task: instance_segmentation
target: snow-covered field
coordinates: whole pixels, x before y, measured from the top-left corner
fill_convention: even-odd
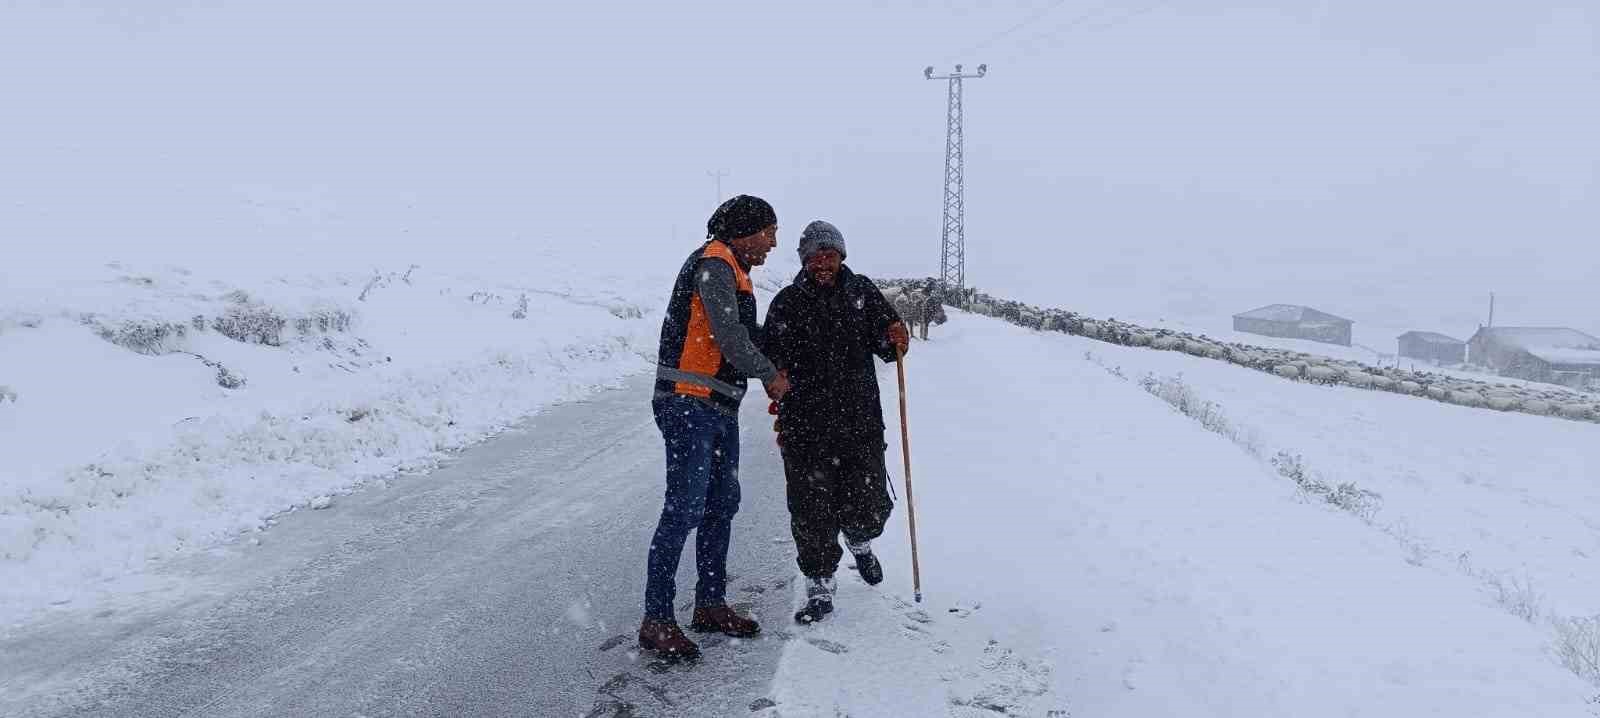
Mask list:
[[[891,577],[876,591],[847,576],[835,617],[786,647],[773,715],[952,715],[1203,716],[1329,715],[1584,716],[1596,690],[1563,665],[1554,619],[1600,613],[1592,594],[1600,515],[1600,492],[1583,476],[1597,461],[1592,425],[1478,411],[1357,390],[1286,383],[1248,370],[1173,353],[1124,348],[957,313],[933,342],[917,345],[909,362],[912,440],[925,604],[912,606],[904,505],[880,544]],[[1143,374],[1181,377],[1193,395],[1216,401],[1229,426],[1225,437],[1140,388]],[[1270,462],[1276,451],[1297,453],[1305,473],[1379,493],[1356,515],[1297,485]]]
[[[1587,716],[1596,672],[1594,576],[1600,556],[1600,492],[1585,472],[1600,463],[1593,424],[1464,408],[1376,392],[1299,383],[1180,353],[1122,347],[956,312],[930,343],[916,343],[908,368],[925,603],[912,604],[904,504],[879,545],[890,578],[875,590],[844,574],[836,616],[787,642],[766,715],[1318,715]],[[57,604],[79,609],[153,561],[251,537],[283,511],[309,509],[398,471],[418,471],[550,404],[647,369],[665,291],[663,262],[597,266],[551,252],[541,266],[482,274],[409,266],[370,272],[253,276],[118,264],[73,277],[7,277],[0,318],[0,380],[17,398],[0,404],[0,576],[1,622],[15,623]],[[793,273],[784,260],[757,273],[764,297]],[[886,419],[897,426],[893,370],[883,370]],[[891,474],[904,497],[896,434],[891,430]],[[1181,399],[1201,420],[1183,414],[1145,387]],[[1347,484],[1344,495],[1307,490]]]
[[[667,270],[642,271],[637,264],[599,264],[583,254],[532,250],[521,265],[468,274],[424,266],[302,275],[114,263],[85,270],[13,270],[0,285],[0,384],[8,387],[0,415],[0,625],[46,607],[87,599],[96,587],[164,556],[196,551],[221,541],[246,540],[284,511],[321,507],[338,494],[395,472],[426,470],[447,452],[473,443],[553,402],[569,399],[646,368],[654,352]]]

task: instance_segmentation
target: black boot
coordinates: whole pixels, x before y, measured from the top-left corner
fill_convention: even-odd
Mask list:
[[[851,541],[847,538],[845,542],[847,548],[856,560],[856,567],[863,580],[869,585],[878,585],[883,579],[883,573],[881,564],[872,552],[869,541],[855,542]]]
[[[807,625],[819,622],[832,612],[833,608],[832,600],[827,599],[808,599],[806,606],[795,613],[794,619],[798,623]]]
[[[881,564],[872,552],[855,555],[856,567],[862,579],[869,585],[878,585],[883,579],[883,573]]]
[[[807,605],[795,614],[795,622],[802,624],[811,624],[823,620],[833,609],[832,599],[834,586],[834,581],[832,577],[819,577],[807,579]]]

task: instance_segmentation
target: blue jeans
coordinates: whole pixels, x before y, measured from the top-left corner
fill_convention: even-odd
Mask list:
[[[740,486],[738,480],[739,438],[738,419],[691,397],[677,395],[653,400],[654,417],[666,443],[666,489],[663,509],[648,553],[645,604],[645,619],[674,620],[675,578],[688,532],[696,531],[696,563],[698,571],[695,606],[706,607],[724,605],[727,579],[726,560],[731,534],[731,521],[740,503]]]

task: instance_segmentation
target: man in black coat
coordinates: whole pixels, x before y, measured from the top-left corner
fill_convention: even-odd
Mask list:
[[[788,502],[799,567],[807,579],[807,607],[795,615],[798,622],[813,623],[831,613],[835,571],[842,556],[839,540],[841,533],[864,581],[875,585],[882,580],[882,566],[871,552],[870,541],[881,534],[892,509],[885,460],[884,426],[874,357],[891,363],[908,349],[909,333],[890,304],[871,280],[844,267],[845,247],[843,235],[831,223],[816,221],[806,227],[798,245],[805,268],[770,304],[765,323],[764,353],[790,382],[788,392],[777,404],[779,440],[785,465]]]

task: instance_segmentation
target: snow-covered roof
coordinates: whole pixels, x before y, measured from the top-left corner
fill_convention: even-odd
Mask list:
[[[1600,350],[1577,349],[1554,347],[1532,347],[1525,349],[1531,354],[1552,364],[1565,365],[1578,365],[1594,367],[1600,367]]]
[[[1463,341],[1449,336],[1434,332],[1422,331],[1411,331],[1401,335],[1399,338],[1411,337],[1428,343],[1437,344],[1449,344],[1456,345],[1466,343]]]
[[[1518,348],[1548,362],[1558,364],[1600,366],[1600,339],[1574,329],[1558,327],[1487,327],[1480,330],[1480,334],[1501,345]]]
[[[1600,350],[1600,339],[1574,329],[1557,327],[1487,327],[1479,330],[1487,337],[1503,345],[1527,349],[1538,347],[1551,348],[1586,349]]]
[[[1235,316],[1237,318],[1243,318],[1282,322],[1353,323],[1349,320],[1308,307],[1286,304],[1274,304],[1255,309]]]

